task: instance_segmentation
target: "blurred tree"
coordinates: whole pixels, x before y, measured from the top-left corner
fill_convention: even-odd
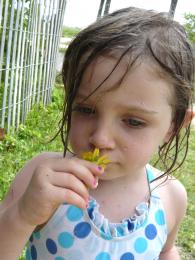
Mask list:
[[[104,15],[108,14],[109,12],[111,1],[112,0],[106,0],[105,8],[104,11]]]
[[[169,16],[173,19],[175,12],[178,0],[171,0],[171,2],[169,12]]]
[[[195,43],[195,14],[193,14],[187,13],[189,14],[184,14],[184,17],[186,21],[185,20],[184,26],[186,30],[189,40],[193,43]]]
[[[103,13],[103,9],[105,1],[106,0],[101,0],[99,7],[97,18],[97,19],[101,17]]]
[[[110,6],[111,2],[111,0],[101,0],[100,3],[98,12],[97,19],[109,13]]]

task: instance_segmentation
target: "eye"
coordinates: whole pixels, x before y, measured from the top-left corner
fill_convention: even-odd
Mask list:
[[[123,122],[125,122],[127,126],[134,128],[140,128],[145,126],[145,122],[142,121],[137,119],[131,118],[126,118],[128,119],[124,119]]]
[[[73,108],[73,111],[80,112],[78,113],[89,115],[96,113],[95,112],[94,108],[89,107],[85,106],[77,105]]]

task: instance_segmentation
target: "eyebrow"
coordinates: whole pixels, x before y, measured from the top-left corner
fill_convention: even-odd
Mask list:
[[[157,114],[160,112],[153,110],[151,110],[147,108],[143,108],[139,106],[133,106],[129,107],[125,107],[130,111],[139,112],[146,114]]]
[[[137,112],[147,114],[157,114],[160,112],[153,110],[149,110],[151,109],[141,107],[141,106],[134,105],[130,106],[126,106],[122,105],[121,108],[127,109],[129,112],[134,111],[132,112]],[[88,99],[88,95],[87,95],[80,93],[78,94],[77,94],[76,98],[81,99],[81,103],[82,101],[84,102]]]

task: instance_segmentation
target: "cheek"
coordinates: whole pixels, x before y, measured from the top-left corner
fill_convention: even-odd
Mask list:
[[[78,153],[79,150],[82,150],[82,148],[86,142],[87,138],[87,133],[86,128],[85,128],[83,123],[78,120],[76,120],[73,118],[71,122],[71,126],[69,134],[69,142],[71,146],[71,147],[75,153]]]
[[[127,139],[128,141],[123,146],[123,153],[127,161],[130,157],[132,162],[135,161],[139,161],[141,165],[142,164],[148,163],[153,156],[157,151],[160,144],[162,140],[162,138],[161,134],[157,135],[157,131],[151,131],[144,132],[146,131],[141,132],[135,136],[136,135],[130,135],[132,136]]]

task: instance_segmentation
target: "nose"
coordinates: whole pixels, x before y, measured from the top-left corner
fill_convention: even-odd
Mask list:
[[[109,150],[114,149],[115,145],[115,140],[113,132],[113,127],[111,124],[111,122],[103,123],[104,122],[99,122],[95,124],[93,129],[90,135],[89,140],[90,146],[92,146],[92,148],[98,148],[102,150]]]

